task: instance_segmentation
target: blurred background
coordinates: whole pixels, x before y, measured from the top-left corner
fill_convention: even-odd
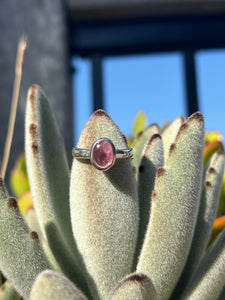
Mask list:
[[[104,85],[104,107],[125,134],[129,136],[132,131],[132,126],[137,112],[141,110],[145,112],[147,116],[148,123],[152,123],[156,122],[161,125],[168,121],[171,121],[180,115],[188,115],[186,103],[185,81],[184,70],[184,61],[181,53],[175,51],[161,54],[151,54],[133,55],[114,57],[109,57],[103,61]],[[196,53],[195,58],[197,79],[198,95],[198,108],[205,115],[206,130],[218,130],[225,137],[225,49],[219,50],[201,50]],[[75,124],[75,141],[76,143],[82,129],[89,117],[92,109],[91,76],[91,64],[89,60],[84,58],[77,57],[73,59],[73,64],[76,69],[76,74],[73,78],[74,95],[76,100],[74,104]]]
[[[84,125],[94,110],[100,108],[105,109],[119,126],[124,134],[129,135],[132,130],[132,124],[138,111],[145,111],[148,118],[148,123],[156,122],[162,125],[167,121],[171,121],[179,115],[187,116],[199,109],[205,116],[207,130],[218,130],[225,136],[224,112],[225,102],[225,1],[219,0],[84,0],[22,0],[18,3],[12,0],[1,0],[0,21],[0,34],[1,38],[0,49],[0,123],[1,127],[0,142],[0,155],[2,156],[7,128],[12,93],[17,45],[21,35],[26,34],[28,41],[28,48],[25,55],[21,91],[9,170],[16,158],[24,149],[24,114],[27,90],[31,84],[35,83],[40,85],[48,96],[69,153],[76,142]]]

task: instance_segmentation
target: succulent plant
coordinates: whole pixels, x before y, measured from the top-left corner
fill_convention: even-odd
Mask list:
[[[156,124],[149,126],[135,138],[133,159],[117,159],[113,167],[106,171],[96,170],[89,160],[73,159],[72,169],[70,174],[66,151],[45,95],[39,87],[35,85],[29,89],[26,113],[25,130],[25,153],[30,186],[35,209],[27,211],[23,217],[20,212],[15,198],[10,197],[3,181],[0,181],[0,269],[7,280],[0,290],[0,299],[28,299],[32,300],[63,299],[67,300],[100,299],[122,300],[207,299],[222,299],[225,294],[225,230],[221,233],[214,243],[208,246],[218,206],[223,177],[225,160],[224,153],[220,151],[213,154],[205,168],[203,164],[204,138],[204,120],[202,114],[198,112],[188,118],[178,117],[162,131]],[[82,131],[78,144],[79,148],[90,149],[93,143],[100,138],[109,138],[118,150],[127,148],[126,139],[112,119],[102,110],[98,110],[91,117]]]

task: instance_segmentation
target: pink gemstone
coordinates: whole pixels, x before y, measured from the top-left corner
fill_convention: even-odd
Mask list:
[[[110,168],[113,165],[114,161],[114,151],[113,146],[108,140],[102,139],[103,140],[99,139],[93,146],[92,151],[92,162],[94,166],[98,169],[102,170],[106,170]]]

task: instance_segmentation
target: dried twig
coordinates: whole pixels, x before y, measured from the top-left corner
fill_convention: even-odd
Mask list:
[[[16,116],[17,107],[20,87],[22,75],[22,70],[24,55],[26,49],[27,43],[26,38],[23,36],[20,40],[18,47],[16,63],[15,70],[15,77],[13,91],[11,106],[9,120],[7,135],[5,145],[3,158],[1,168],[1,176],[3,180],[5,177],[7,167],[10,154],[11,147],[13,135]]]

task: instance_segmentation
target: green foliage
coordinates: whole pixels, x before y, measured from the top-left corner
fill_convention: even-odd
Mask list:
[[[47,268],[51,268],[43,251],[40,245],[37,233],[33,231],[30,231],[18,209],[16,199],[9,196],[4,183],[0,180],[0,238],[1,242],[0,253],[0,268],[4,275],[24,298],[28,298],[33,282],[39,273]]]
[[[225,277],[225,231],[214,241],[210,239],[218,207],[223,179],[225,159],[224,153],[215,148],[207,152],[207,164],[204,168],[204,145],[205,141],[204,120],[202,114],[198,112],[187,118],[179,117],[162,130],[155,124],[146,127],[146,117],[144,113],[140,113],[135,121],[133,146],[134,154],[133,159],[117,159],[114,166],[105,172],[95,169],[88,160],[74,159],[70,173],[63,143],[45,95],[38,86],[34,85],[29,90],[26,113],[25,136],[25,146],[27,170],[34,208],[30,207],[30,203],[24,195],[25,188],[18,192],[18,184],[22,177],[14,177],[15,191],[26,204],[22,209],[24,216],[19,211],[16,200],[10,197],[3,182],[0,185],[0,270],[9,281],[0,289],[0,299],[18,299],[22,296],[26,300],[64,299],[77,300],[117,300],[220,299],[224,295]],[[112,141],[116,148],[123,149],[127,147],[127,141],[117,126],[104,111],[98,110],[90,118],[82,132],[77,147],[90,149],[92,144],[99,138],[106,137]],[[16,168],[25,172],[23,167],[17,164]]]
[[[152,204],[150,199],[154,188],[156,172],[157,172],[158,168],[164,165],[164,159],[162,137],[158,134],[154,134],[150,139],[143,149],[141,161],[137,171],[138,192],[139,210],[139,229],[137,245],[137,258],[140,253],[142,246],[146,230],[148,225],[150,214],[151,206]]]
[[[128,276],[122,280],[119,284],[113,291],[109,298],[109,300],[122,300],[126,299],[133,300],[156,300],[157,298],[156,292],[154,286],[149,278],[145,275],[143,274],[135,273]]]
[[[138,134],[144,130],[147,124],[147,117],[145,113],[146,112],[140,111],[136,116],[134,121],[133,128],[133,137],[136,138]]]
[[[1,286],[0,291],[0,300],[20,300],[21,298],[20,296],[16,291],[12,285],[7,281]]]
[[[187,286],[181,298],[182,300],[185,299],[191,300],[194,299],[198,300],[207,299],[218,299],[223,291],[225,279],[225,274],[224,270],[225,266],[225,231],[223,231],[215,243],[211,248],[208,254],[203,258],[199,267],[192,278],[190,282]]]
[[[189,250],[194,230],[199,204],[200,188],[202,179],[204,130],[203,122],[203,118],[200,113],[196,113],[180,126],[175,142],[171,145],[166,164],[157,170],[155,186],[152,196],[152,203],[150,220],[145,239],[137,267],[137,271],[148,275],[151,279],[156,289],[159,299],[168,299],[183,269]]]
[[[38,276],[35,281],[31,291],[30,300],[47,300],[51,299],[58,300],[87,300],[87,299],[81,291],[77,289],[75,285],[63,275],[58,273],[51,270],[46,270],[41,273]]]
[[[71,222],[72,222],[74,236],[79,250],[82,254],[87,269],[95,284],[95,288],[100,298],[105,299],[110,292],[121,279],[132,271],[133,260],[137,237],[138,229],[138,201],[137,190],[134,173],[130,160],[117,160],[113,168],[106,172],[102,172],[94,168],[89,164],[83,162],[74,158],[71,174],[70,199]],[[123,149],[127,147],[125,139],[117,126],[105,112],[101,111],[97,111],[92,116],[84,128],[78,143],[78,147],[83,148],[90,149],[92,144],[99,138],[103,136],[109,138],[114,144],[116,148]],[[92,293],[96,297],[95,292]]]
[[[25,193],[25,192],[29,191],[30,187],[29,188],[29,183],[27,175],[25,159],[25,155],[23,154],[21,154],[19,158],[18,158],[14,167],[10,175],[10,185],[11,189],[16,197],[18,197]]]
[[[133,165],[136,169],[139,167],[142,156],[142,152],[145,145],[149,140],[149,138],[153,136],[154,134],[158,134],[160,130],[157,124],[152,124],[144,129],[143,131],[138,134],[133,143],[134,152],[135,154],[132,161]]]

